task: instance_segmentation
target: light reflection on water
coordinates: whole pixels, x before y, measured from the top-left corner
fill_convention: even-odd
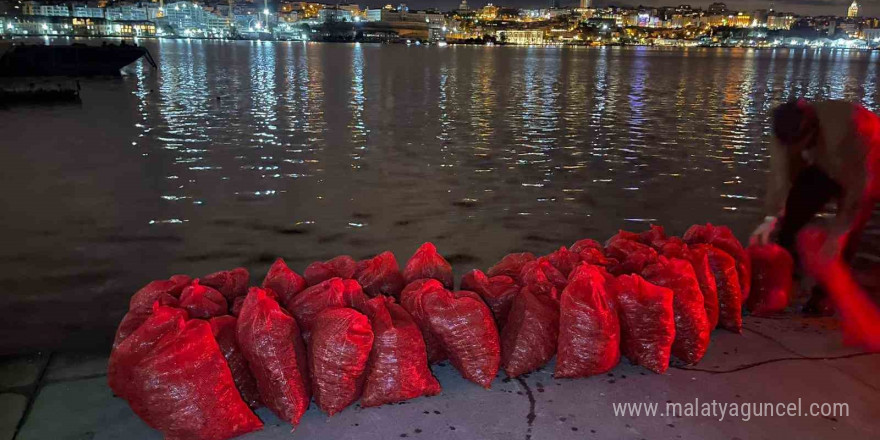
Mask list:
[[[6,114],[11,144],[30,147],[3,152],[11,170],[4,175],[7,200],[2,226],[14,236],[0,255],[7,273],[45,278],[39,294],[16,275],[4,279],[5,332],[29,343],[91,345],[108,340],[132,290],[151,279],[182,271],[194,275],[243,264],[253,271],[255,284],[276,255],[284,255],[295,268],[345,252],[359,258],[392,249],[402,264],[421,242],[431,240],[452,260],[457,272],[489,265],[507,252],[527,250],[543,253],[583,237],[606,238],[618,228],[642,229],[657,221],[676,234],[695,222],[729,223],[742,238],[761,216],[768,114],[774,104],[797,97],[851,99],[877,110],[877,52],[612,48],[583,49],[470,47],[420,48],[402,46],[169,40],[147,44],[161,67],[157,72],[140,63],[119,81],[84,81],[82,109],[30,108]],[[51,329],[33,337],[33,326],[43,323]],[[81,313],[65,313],[75,303]],[[71,136],[58,137],[52,126]],[[46,176],[23,171],[48,170]]]

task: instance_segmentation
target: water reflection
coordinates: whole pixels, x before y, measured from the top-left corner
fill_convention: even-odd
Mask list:
[[[361,155],[361,151],[367,149],[367,135],[368,131],[364,119],[364,104],[365,100],[364,83],[364,62],[363,46],[357,43],[354,47],[351,73],[352,77],[349,106],[352,116],[351,121],[348,126],[350,134],[350,141],[355,151],[350,154],[355,161],[362,159]],[[356,168],[360,165],[352,165]]]
[[[589,50],[530,48],[491,49],[467,47],[421,51],[365,45],[341,45],[245,43],[230,47],[183,41],[162,43],[158,49],[164,67],[155,78],[146,78],[140,69],[135,89],[143,130],[134,141],[147,154],[162,150],[174,151],[173,163],[183,167],[168,170],[175,189],[160,196],[169,203],[192,199],[221,199],[226,195],[273,196],[287,188],[257,184],[233,170],[255,172],[259,178],[297,178],[329,172],[346,155],[355,169],[370,165],[380,157],[411,166],[455,167],[458,178],[478,182],[504,170],[518,170],[517,188],[548,188],[532,195],[508,193],[504,202],[522,206],[520,212],[529,212],[528,200],[579,200],[571,195],[558,196],[556,181],[571,194],[589,189],[571,184],[580,179],[600,191],[643,192],[646,183],[683,185],[709,178],[709,186],[726,187],[708,206],[718,210],[711,215],[733,222],[736,218],[719,211],[754,210],[762,181],[757,178],[766,159],[767,114],[775,103],[795,97],[857,99],[872,108],[876,102],[876,55],[838,51],[775,50],[681,51],[608,48]],[[221,192],[191,190],[198,172],[224,170],[204,178],[238,181]],[[405,52],[421,61],[418,67],[397,58],[392,52]],[[152,80],[159,89],[159,103],[149,100]],[[221,70],[225,75],[208,77],[206,69]],[[240,69],[241,59],[247,60],[247,70]],[[372,180],[368,173],[358,179]]]

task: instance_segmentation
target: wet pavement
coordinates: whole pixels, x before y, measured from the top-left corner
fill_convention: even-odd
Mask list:
[[[350,439],[434,438],[455,439],[765,439],[793,438],[808,439],[846,438],[861,439],[880,438],[880,377],[880,354],[870,354],[842,346],[834,320],[790,315],[771,319],[746,317],[742,335],[716,330],[706,357],[696,366],[673,365],[666,374],[658,375],[624,361],[610,373],[585,379],[559,380],[552,378],[552,365],[521,379],[508,380],[501,373],[488,391],[463,380],[449,364],[433,368],[444,389],[438,396],[365,410],[356,405],[329,419],[313,405],[295,432],[264,408],[257,412],[266,425],[263,431],[239,438],[246,439]],[[56,353],[4,359],[0,365],[0,440],[71,439],[161,439],[161,435],[138,419],[123,400],[114,398],[106,384],[106,354]],[[666,402],[775,403],[799,402],[805,412],[811,403],[847,403],[849,415],[823,416],[744,417],[720,416],[681,417],[664,414]],[[615,416],[613,403],[659,403],[657,416]]]

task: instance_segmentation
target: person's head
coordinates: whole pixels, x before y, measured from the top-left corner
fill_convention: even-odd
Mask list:
[[[789,102],[776,107],[773,112],[773,134],[783,146],[790,147],[802,146],[804,148],[809,148],[809,140],[816,131],[817,127],[815,112],[811,104],[802,98],[798,100]]]

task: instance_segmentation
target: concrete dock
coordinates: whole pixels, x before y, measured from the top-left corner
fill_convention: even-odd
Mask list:
[[[264,408],[257,412],[266,425],[263,431],[240,437],[244,439],[390,439],[411,438],[434,439],[706,439],[880,439],[880,355],[842,346],[835,322],[828,318],[807,318],[793,315],[771,318],[746,317],[742,335],[716,330],[707,356],[695,367],[676,365],[660,376],[624,361],[609,374],[579,380],[560,380],[552,378],[552,364],[524,378],[509,380],[501,373],[489,391],[463,380],[449,364],[433,368],[443,387],[442,395],[376,408],[361,409],[357,404],[330,419],[313,405],[295,432]],[[114,398],[106,384],[106,354],[46,353],[0,360],[0,440],[159,439],[163,437],[133,414],[124,400]],[[800,403],[805,412],[811,403],[846,403],[849,415],[751,416],[689,416],[666,414],[667,403],[709,403],[713,400],[719,404],[769,403],[778,404]],[[655,416],[615,415],[614,403],[657,403],[659,408]]]

